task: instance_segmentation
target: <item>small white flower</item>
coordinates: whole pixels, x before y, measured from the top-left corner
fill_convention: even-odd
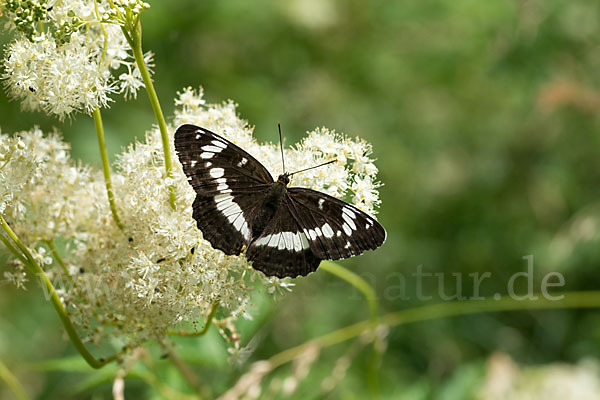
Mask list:
[[[44,25],[53,27],[40,32],[36,31],[38,24],[32,24],[34,31],[19,29],[20,13],[32,12],[29,7],[39,7],[36,2],[20,6],[19,11],[6,10],[10,26],[15,32],[15,38],[7,47],[3,63],[4,69],[2,76],[9,93],[14,98],[20,100],[24,109],[35,111],[41,110],[62,119],[75,112],[91,113],[96,108],[107,107],[114,93],[123,93],[126,98],[135,97],[138,90],[144,86],[138,69],[131,56],[128,44],[119,26],[106,22],[110,13],[115,11],[107,1],[97,0],[98,16],[94,0],[72,0],[63,2],[53,2],[51,7],[43,6]],[[128,2],[120,7],[139,9],[144,9],[146,5],[141,2]],[[151,66],[153,56],[149,52],[145,57],[146,62]],[[127,71],[118,73],[123,68]]]

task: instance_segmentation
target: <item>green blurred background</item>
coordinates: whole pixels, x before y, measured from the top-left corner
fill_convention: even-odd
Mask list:
[[[446,295],[456,293],[455,272],[463,275],[462,295],[472,295],[471,273],[489,271],[493,276],[481,284],[481,297],[506,293],[509,276],[526,268],[525,255],[535,256],[534,285],[536,292],[545,273],[557,270],[565,276],[565,290],[591,290],[599,287],[600,191],[600,3],[587,0],[445,0],[360,1],[356,0],[232,0],[208,1],[154,1],[142,19],[144,48],[155,53],[154,79],[166,116],[172,115],[175,93],[187,86],[203,86],[209,103],[233,98],[260,140],[276,140],[276,120],[281,120],[288,145],[300,140],[306,131],[322,125],[372,142],[382,183],[380,220],[389,233],[383,248],[342,263],[375,285],[383,313],[440,301],[438,280],[427,278],[423,290],[432,300],[418,300],[414,274],[420,265],[425,273],[444,273]],[[597,312],[572,310],[485,314],[408,325],[390,330],[380,373],[381,394],[386,399],[471,399],[485,379],[487,361],[492,353],[505,352],[522,365],[540,365],[600,357],[600,318]],[[262,359],[321,334],[369,318],[366,303],[352,288],[321,271],[297,282],[294,292],[273,304],[269,296],[256,298],[255,320],[242,323],[243,343],[255,337],[247,363],[228,365],[224,346],[215,329],[207,338],[176,341],[196,374],[218,394],[233,384],[251,361]],[[0,287],[0,357],[38,398],[110,398],[112,368],[91,374],[76,357],[34,368],[36,362],[75,355],[52,309],[34,285],[24,292],[3,283]],[[368,398],[365,377],[369,352],[348,343],[324,350],[292,398]],[[73,146],[73,157],[100,166],[93,121],[83,114],[63,123],[40,114],[23,113],[1,93],[0,125],[4,134],[29,129],[36,123],[46,130],[58,127]],[[150,127],[155,120],[144,92],[135,101],[117,101],[104,114],[109,154],[115,154]],[[343,380],[331,393],[320,388],[340,357],[357,351]],[[138,379],[126,382],[129,398],[161,397]],[[186,389],[176,372],[157,357],[158,372],[165,382]],[[281,380],[291,373],[287,366],[272,375]],[[0,395],[11,396],[0,382]],[[407,284],[402,294],[401,275]]]

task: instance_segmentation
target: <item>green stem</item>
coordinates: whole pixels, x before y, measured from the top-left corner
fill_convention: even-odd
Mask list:
[[[353,286],[361,292],[365,298],[368,304],[371,316],[370,320],[371,324],[371,329],[373,344],[373,349],[368,362],[368,378],[367,380],[371,396],[374,399],[379,398],[378,368],[381,358],[376,330],[378,324],[379,315],[377,299],[374,289],[362,278],[353,272],[335,263],[328,261],[322,261],[320,268],[331,274],[335,275],[339,278],[344,280]]]
[[[380,321],[390,327],[443,318],[481,313],[531,310],[585,308],[600,308],[600,291],[587,291],[583,292],[567,292],[561,293],[564,297],[560,300],[551,300],[538,294],[538,300],[518,300],[505,295],[497,300],[493,298],[483,300],[459,301],[447,302],[417,307],[387,314],[380,317]],[[313,346],[328,347],[360,336],[371,328],[371,320],[360,322],[319,337],[275,355],[268,360],[271,370],[295,359]]]
[[[109,203],[113,219],[118,227],[122,230],[124,228],[118,216],[117,210],[110,172],[110,167],[107,154],[104,134],[104,130],[100,110],[101,109],[97,108],[93,112],[93,117],[95,125],[100,153],[106,189]]]
[[[177,331],[173,330],[169,330],[168,333],[175,336],[196,337],[201,336],[207,333],[207,332],[210,327],[218,308],[218,304],[215,304],[212,308],[207,318],[204,326],[202,330],[193,332],[182,330]]]
[[[105,28],[103,23],[101,21],[100,12],[99,14],[98,4],[97,0],[94,0],[94,9],[97,21],[99,23],[101,30],[103,34],[104,41],[103,42],[103,47],[100,62],[104,63],[108,46],[108,36]]]
[[[72,323],[64,306],[51,282],[43,270],[35,260],[25,245],[19,239],[4,219],[0,214],[0,225],[25,256],[28,266],[46,288],[50,294],[50,299],[71,341],[80,354],[91,367],[97,369],[117,359],[121,355],[119,353],[105,359],[96,359],[87,349],[78,335],[75,328]]]
[[[27,400],[28,398],[22,386],[15,376],[11,372],[5,365],[1,360],[0,362],[0,379],[4,381],[12,392],[18,400]]]
[[[53,240],[46,240],[45,242],[49,247],[55,259],[61,267],[66,276],[71,280],[72,280],[72,278],[70,274],[66,265],[61,257],[58,253],[55,247]]]
[[[141,25],[138,23],[133,23],[122,28],[123,32],[131,48],[143,81],[159,127],[163,149],[166,174],[168,178],[172,178],[172,162],[170,150],[170,142],[165,119],[161,108],[159,100],[150,75],[145,62],[142,48],[141,31]],[[175,189],[173,185],[169,185],[169,202],[173,210],[175,210]]]
[[[349,283],[362,293],[368,304],[371,316],[371,320],[374,326],[377,324],[379,311],[378,310],[378,305],[375,292],[371,286],[363,279],[358,275],[351,271],[337,264],[330,261],[323,261],[320,266],[319,269],[323,270]]]
[[[5,245],[13,254],[15,256],[26,266],[33,272],[34,271],[30,268],[28,260],[20,253],[18,249],[14,247],[14,246],[4,235],[0,234],[0,241],[2,241]]]
[[[195,390],[197,394],[203,393],[203,388],[195,375],[188,365],[182,360],[181,360],[172,347],[172,345],[166,341],[162,344],[171,361],[191,388]]]

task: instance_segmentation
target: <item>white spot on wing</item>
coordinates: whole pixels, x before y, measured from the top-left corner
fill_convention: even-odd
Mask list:
[[[214,153],[210,152],[204,152],[200,154],[200,157],[203,159],[208,159],[213,157],[214,155]]]
[[[310,247],[307,237],[303,232],[295,232],[297,233],[286,231],[288,232],[282,232],[262,237],[255,242],[255,245],[260,246],[268,246],[281,250],[286,249],[291,251],[300,252],[303,250],[309,249]]]
[[[310,245],[306,236],[304,232],[300,233],[299,234],[301,241],[303,250],[304,249],[309,249],[310,247]]]
[[[250,232],[242,211],[239,205],[233,201],[234,199],[232,195],[225,194],[232,191],[229,189],[224,189],[224,193],[219,194],[214,197],[214,200],[216,204],[216,208],[227,218],[229,222],[233,224],[234,228],[240,232],[246,240],[250,240]],[[223,170],[220,168],[215,168],[210,171],[212,177],[215,170],[221,170],[221,175]],[[221,183],[217,189],[221,190],[222,186],[228,187],[225,183]],[[224,178],[217,181],[225,182]],[[214,174],[218,176],[218,171]]]
[[[309,235],[311,239],[312,240],[314,241],[316,239],[317,235],[315,231],[311,229],[309,231]]]
[[[192,160],[190,164],[192,168],[196,166],[195,165],[197,164],[197,161],[196,160]]]
[[[222,168],[214,168],[212,169],[211,169],[209,173],[210,173],[211,177],[215,178],[219,178],[223,176],[224,174],[224,169]]]
[[[293,239],[294,251],[299,252],[303,249],[302,242],[300,237],[300,233],[296,233],[294,234],[293,235]]]
[[[214,197],[215,201],[218,205],[221,202],[226,201],[234,198],[230,195],[220,194]]]
[[[286,237],[287,236],[285,243],[286,248],[289,250],[295,250],[296,246],[294,240],[296,238],[296,234],[292,232],[285,232],[287,233]]]
[[[216,140],[212,140],[212,142],[211,143],[216,146],[220,147],[224,149],[227,147],[227,144],[224,143],[220,141]]]
[[[196,140],[200,139],[201,135],[199,134],[198,133],[195,137]]]
[[[342,216],[344,220],[352,230],[356,230],[357,229],[355,224],[351,217],[348,216],[348,214],[344,213],[343,212]]]
[[[246,222],[242,215],[241,214],[235,219],[234,223],[234,227],[239,231],[241,231],[241,229],[245,222]]]
[[[231,222],[233,222],[233,218],[242,213],[241,209],[235,203],[231,202],[229,202],[227,207],[222,210],[221,210],[224,216],[228,218]]]
[[[355,219],[356,217],[356,216],[355,212],[351,209],[349,207],[345,206],[344,208],[343,206],[343,212],[349,216],[350,218]]]
[[[352,233],[352,231],[350,227],[347,223],[344,223],[342,227],[343,227],[343,229],[346,234],[346,235],[350,236]]]
[[[330,238],[334,236],[334,233],[331,227],[328,223],[325,223],[322,228],[322,231],[324,235],[326,238]]]
[[[212,163],[208,161],[205,163],[205,167],[207,167],[207,168],[211,166],[212,164]]]
[[[326,201],[323,199],[319,199],[318,202],[318,208],[321,210],[323,210],[323,203]]]
[[[255,245],[259,246],[263,246],[267,244],[269,242],[270,236],[271,235],[267,235],[263,237],[258,239],[255,243]]]
[[[232,192],[231,190],[226,183],[226,178],[217,178],[216,181],[217,184],[218,182],[217,190],[223,193],[228,193]]]
[[[206,145],[201,147],[202,150],[205,151],[217,153],[221,152],[224,149],[222,148],[217,146],[207,145]]]
[[[233,211],[236,211],[227,216],[229,222],[233,224],[241,213],[236,210]],[[229,213],[229,210],[233,208],[234,207],[230,207],[228,210]]]
[[[278,250],[282,250],[286,248],[286,246],[285,239],[281,236],[278,243]]]
[[[248,161],[244,156],[239,163],[238,162],[237,166],[240,167],[244,166],[247,162]]]
[[[250,233],[247,222],[245,220],[244,223],[242,227],[242,231],[241,232],[245,239],[248,241],[250,240]]]
[[[268,246],[271,247],[276,247],[278,246],[279,236],[281,235],[277,234],[272,234],[268,243]]]

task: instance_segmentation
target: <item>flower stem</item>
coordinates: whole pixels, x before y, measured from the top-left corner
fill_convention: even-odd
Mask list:
[[[212,308],[206,320],[204,327],[199,331],[192,332],[183,330],[176,331],[174,330],[169,330],[168,333],[175,336],[196,337],[206,334],[211,325],[218,308],[218,304],[215,304]]]
[[[508,296],[502,297],[498,300],[490,298],[484,300],[458,301],[447,302],[417,307],[391,313],[381,316],[380,322],[390,327],[443,318],[481,313],[531,310],[585,308],[600,308],[600,291],[584,291],[582,292],[564,292],[562,300],[551,300],[538,294],[538,300],[518,300]],[[361,335],[371,329],[371,320],[357,323],[311,340],[302,344],[279,353],[267,360],[271,370],[295,359],[305,352],[307,348],[317,345],[322,348],[334,345],[351,339]]]
[[[62,258],[58,253],[55,247],[53,240],[46,240],[45,242],[49,247],[51,251],[51,252],[55,259],[61,267],[66,276],[72,281],[72,278]]]
[[[378,338],[376,334],[376,329],[378,324],[379,316],[378,305],[376,295],[374,289],[362,278],[353,272],[335,263],[328,261],[323,261],[320,268],[344,280],[362,292],[368,304],[371,316],[370,320],[373,348],[368,364],[368,377],[367,381],[372,399],[379,398],[379,390],[377,370],[380,363],[381,357],[378,344]]]
[[[161,108],[159,100],[150,75],[145,62],[142,48],[141,31],[141,25],[138,23],[133,23],[121,28],[131,48],[143,81],[159,127],[163,149],[166,174],[168,178],[172,178],[172,163],[170,149],[170,142],[165,119]],[[175,209],[175,189],[172,183],[169,187],[169,202],[173,210]]]
[[[163,342],[163,346],[171,361],[191,388],[194,389],[197,394],[203,393],[203,388],[198,379],[188,365],[182,360],[179,357],[174,350],[172,345],[166,341]]]
[[[13,254],[15,256],[26,266],[31,269],[28,261],[19,251],[4,235],[0,234],[0,241],[2,241],[5,245]]]
[[[110,172],[110,167],[107,154],[103,125],[100,110],[101,109],[97,108],[93,111],[93,117],[95,125],[102,164],[105,184],[109,203],[113,219],[118,227],[123,231],[123,226],[117,214],[117,210]]]
[[[15,376],[11,372],[0,360],[0,379],[4,381],[12,392],[18,400],[27,400],[28,398],[22,386]]]
[[[114,355],[105,359],[96,359],[87,349],[83,343],[71,321],[66,310],[55,289],[51,282],[43,270],[35,260],[25,245],[21,242],[12,229],[0,214],[0,225],[20,250],[23,254],[26,260],[26,264],[32,272],[39,278],[42,285],[47,289],[50,294],[50,299],[71,341],[80,354],[91,367],[97,369],[115,360],[119,357],[120,353]]]
[[[378,305],[375,293],[372,287],[363,279],[358,275],[351,271],[337,264],[330,261],[323,261],[319,268],[349,283],[362,293],[368,304],[371,316],[371,320],[376,327],[378,317]]]

